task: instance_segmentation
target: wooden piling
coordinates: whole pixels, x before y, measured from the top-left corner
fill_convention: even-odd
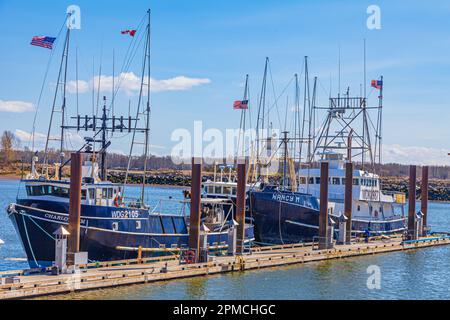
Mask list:
[[[139,263],[141,263],[142,259],[143,248],[144,247],[140,246],[138,248],[138,256],[137,258]]]
[[[346,163],[346,172],[345,189],[344,212],[348,220],[346,222],[346,235],[345,242],[350,245],[351,241],[352,221],[352,205],[353,183],[353,163],[350,161]]]
[[[200,239],[201,201],[201,195],[202,173],[202,158],[192,158],[192,171],[191,194],[190,216],[189,235],[189,248],[195,251],[196,255],[196,261],[198,261],[200,256]]]
[[[247,160],[244,158],[238,160],[237,171],[237,189],[236,212],[236,222],[238,223],[237,230],[237,237],[236,242],[237,248],[236,248],[238,256],[244,254],[245,229],[245,218],[246,192],[247,170]]]
[[[422,169],[421,193],[421,211],[423,214],[422,226],[423,228],[421,231],[423,236],[426,236],[427,232],[427,224],[428,204],[428,200],[429,178],[429,170],[428,166],[424,166]]]
[[[80,153],[72,153],[71,158],[71,174],[70,179],[69,222],[68,230],[70,234],[68,238],[67,263],[69,266],[74,264],[74,254],[80,252],[80,234],[81,212],[81,198],[82,176],[82,165],[83,155]]]
[[[319,228],[319,250],[328,249],[328,191],[329,169],[329,162],[321,162],[320,191],[320,205]]]
[[[415,217],[416,211],[415,213],[416,207],[416,166],[412,165],[410,166],[409,183],[408,206],[408,235],[413,238],[415,234]]]

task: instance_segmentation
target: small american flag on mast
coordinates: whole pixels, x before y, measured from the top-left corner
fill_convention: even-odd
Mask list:
[[[49,49],[53,49],[53,45],[56,38],[52,37],[40,36],[36,36],[32,38],[31,45],[37,46]]]
[[[241,101],[235,101],[234,103],[234,107],[233,105],[234,110],[246,110],[248,109],[248,105],[249,101],[247,100],[243,100]]]

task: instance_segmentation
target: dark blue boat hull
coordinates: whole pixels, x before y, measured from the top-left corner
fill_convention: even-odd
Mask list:
[[[89,261],[110,261],[130,259],[134,259],[138,256],[136,252],[117,250],[118,247],[136,248],[140,246],[144,248],[168,248],[175,247],[179,248],[188,246],[188,232],[184,217],[177,215],[157,215],[149,214],[148,210],[82,205],[80,244],[81,251],[88,252]],[[15,211],[9,215],[20,237],[31,268],[51,266],[55,258],[55,242],[53,234],[61,225],[67,228],[68,222],[68,203],[51,201],[23,200],[18,200]],[[227,241],[227,232],[208,234],[208,243],[212,245]],[[246,239],[254,239],[253,226],[246,226]],[[143,257],[158,255],[158,253],[144,253]],[[113,223],[118,223],[118,229],[113,231]]]
[[[284,191],[272,191],[250,192],[250,209],[255,225],[255,237],[257,241],[266,244],[287,244],[313,240],[318,234],[319,216],[319,206],[317,198],[309,195]]]

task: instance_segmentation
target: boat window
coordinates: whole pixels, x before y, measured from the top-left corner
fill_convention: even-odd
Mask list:
[[[227,194],[231,194],[231,188],[229,187],[223,187],[223,193],[229,195]]]
[[[346,179],[344,178],[342,178],[342,185],[345,185],[346,183]]]
[[[321,181],[320,177],[316,177],[315,180],[316,180],[316,184],[320,184],[321,182]]]
[[[108,190],[107,188],[103,188],[102,191],[102,197],[103,199],[107,199],[108,197]]]
[[[374,186],[377,187],[378,185],[378,180],[374,180]]]
[[[300,177],[300,184],[306,184],[306,178],[304,177]]]
[[[309,184],[314,184],[314,178],[310,177],[312,178],[309,178]]]
[[[359,184],[359,179],[353,179],[353,185],[358,186]]]
[[[214,187],[213,186],[209,186],[208,189],[208,191],[206,192],[210,193],[214,193]]]
[[[69,198],[69,189],[67,188],[57,187],[55,186],[51,186],[50,194],[54,196],[65,198]]]
[[[215,187],[215,193],[217,194],[221,194],[222,192],[222,188],[220,186],[216,186],[218,187]]]
[[[232,195],[237,195],[237,188],[232,188]]]
[[[361,208],[359,204],[357,207],[357,211],[361,211]]]
[[[42,186],[32,186],[31,189],[31,195],[34,196],[41,196],[46,194],[43,191],[43,190]]]
[[[332,178],[332,184],[335,185],[340,185],[340,178]]]
[[[81,192],[81,198],[82,200],[86,200],[87,196],[87,190],[83,189]]]
[[[113,197],[113,189],[112,188],[108,188],[108,199],[112,199]]]
[[[94,200],[95,198],[95,189],[91,189],[93,188],[89,189],[89,198],[90,200]]]

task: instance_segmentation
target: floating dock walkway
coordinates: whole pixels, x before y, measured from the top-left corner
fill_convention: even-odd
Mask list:
[[[50,275],[51,273],[32,275],[26,275],[28,271],[12,271],[0,273],[2,280],[0,287],[0,299],[19,299],[60,294],[135,284],[144,284],[154,282],[234,272],[319,261],[385,253],[445,245],[450,245],[450,237],[444,235],[440,236],[426,237],[410,241],[403,241],[399,238],[371,241],[367,243],[353,243],[349,245],[339,245],[327,250],[317,250],[311,245],[290,245],[255,248],[252,253],[240,256],[222,256],[212,257],[208,263],[180,264],[178,256],[163,257],[110,262],[80,266],[80,272],[73,274]]]

